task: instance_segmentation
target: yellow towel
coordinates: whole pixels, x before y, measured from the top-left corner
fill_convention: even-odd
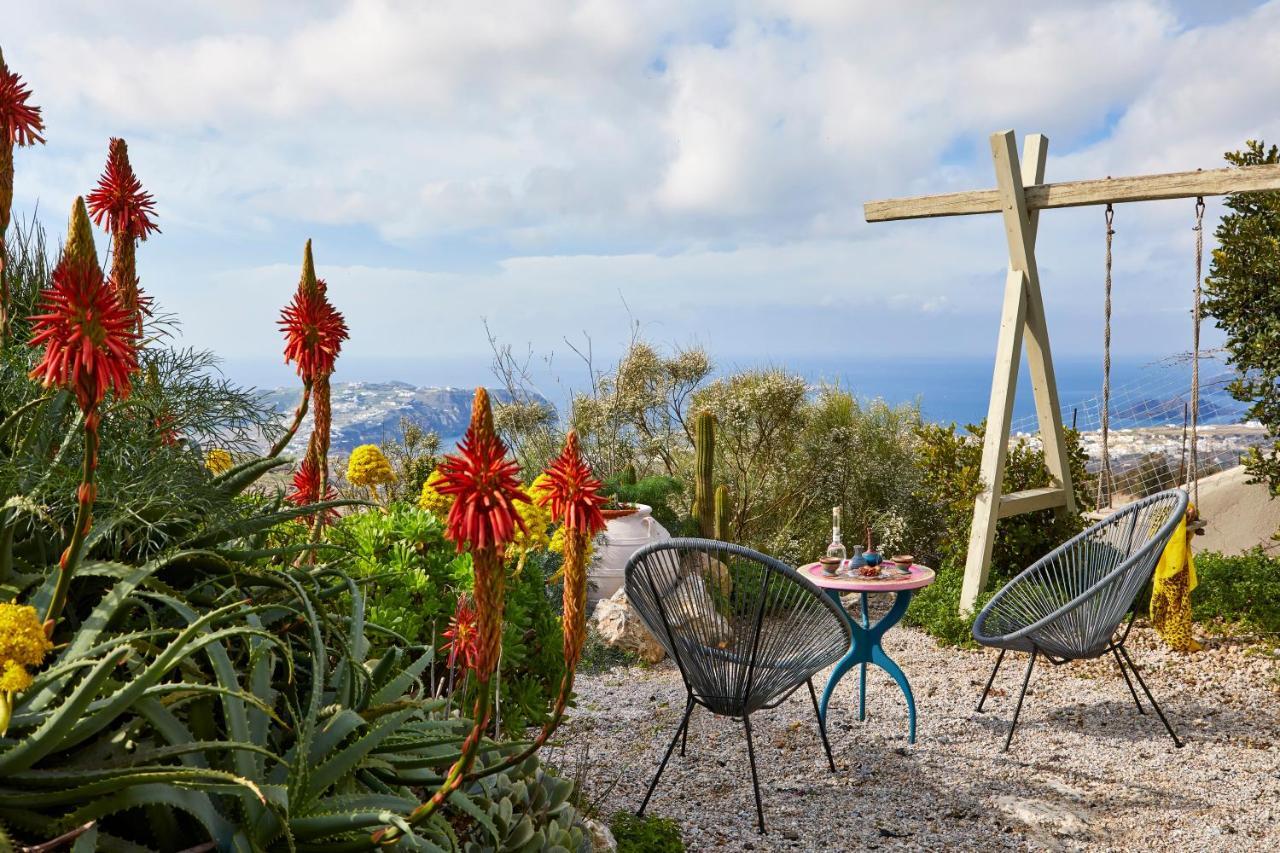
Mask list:
[[[1185,515],[1173,532],[1155,568],[1150,606],[1150,618],[1153,626],[1171,648],[1185,652],[1199,651],[1200,646],[1193,638],[1190,594],[1197,584],[1194,562]],[[1187,514],[1194,518],[1195,508],[1189,504]]]

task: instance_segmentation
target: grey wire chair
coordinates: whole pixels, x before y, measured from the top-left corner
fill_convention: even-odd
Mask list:
[[[750,714],[777,706],[801,686],[807,686],[818,721],[819,734],[832,772],[835,767],[812,681],[813,675],[845,655],[850,645],[850,628],[835,604],[815,586],[786,564],[743,547],[712,540],[677,538],[651,544],[634,553],[625,568],[626,595],[640,617],[678,666],[688,694],[684,714],[637,813],[642,816],[678,741],[684,756],[690,715],[697,704],[716,714],[744,721],[759,830],[766,831],[757,777]]]
[[[1188,506],[1187,493],[1175,488],[1129,504],[1046,555],[1003,587],[978,615],[971,632],[978,643],[1001,650],[976,709],[980,713],[1007,651],[1031,653],[1003,749],[1009,748],[1037,656],[1042,656],[1054,665],[1113,654],[1140,713],[1146,714],[1129,674],[1137,680],[1177,747],[1183,746],[1124,647],[1136,614],[1133,603],[1152,575],[1161,552]],[[1121,628],[1127,614],[1129,622]]]

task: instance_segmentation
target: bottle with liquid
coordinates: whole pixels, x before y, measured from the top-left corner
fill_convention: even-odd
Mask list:
[[[842,541],[841,534],[841,508],[837,506],[832,509],[833,522],[831,543],[827,547],[825,555],[821,561],[825,572],[833,575],[840,567],[847,555],[846,548]]]

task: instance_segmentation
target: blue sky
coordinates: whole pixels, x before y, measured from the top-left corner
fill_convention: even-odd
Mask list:
[[[483,381],[488,357],[484,319],[502,341],[566,359],[565,337],[589,336],[602,359],[626,343],[629,313],[659,343],[704,343],[723,363],[866,359],[868,333],[908,329],[910,353],[926,358],[987,357],[993,349],[1005,260],[1002,229],[995,217],[867,225],[860,207],[868,199],[992,186],[987,134],[1009,127],[1050,136],[1049,181],[1219,167],[1222,153],[1253,137],[1280,140],[1280,3],[1114,3],[650,2],[357,2],[176,4],[168,2],[17,4],[4,0],[3,50],[46,111],[48,146],[18,152],[15,208],[61,231],[71,198],[93,187],[111,135],[127,138],[136,170],[157,200],[161,233],[138,252],[144,288],[182,319],[185,343],[216,349],[248,382],[286,383],[274,318],[296,282],[302,243],[311,236],[321,274],[352,328],[347,371],[431,383]],[[1160,355],[1189,347],[1192,201],[1126,206],[1117,210],[1115,322],[1118,357]],[[1063,358],[1097,356],[1101,340],[1102,211],[1053,211],[1042,220],[1038,252],[1056,353]]]

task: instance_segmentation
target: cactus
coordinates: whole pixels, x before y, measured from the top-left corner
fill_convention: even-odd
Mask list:
[[[618,483],[622,486],[634,486],[638,481],[638,476],[636,468],[634,464],[629,462],[624,468],[619,476]]]
[[[715,489],[714,504],[714,533],[715,539],[722,541],[729,541],[730,514],[731,510],[729,493],[727,485],[722,484]]]
[[[714,417],[708,410],[697,414],[695,425],[695,462],[693,518],[702,537],[709,538],[715,535],[715,512],[713,501],[714,448],[715,444],[715,424]]]

